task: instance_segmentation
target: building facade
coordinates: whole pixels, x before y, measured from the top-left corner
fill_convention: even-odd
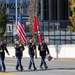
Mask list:
[[[40,17],[40,25],[43,36],[48,43],[51,44],[55,45],[57,44],[61,44],[59,45],[64,44],[75,44],[75,32],[70,32],[67,27],[69,25],[71,25],[71,23],[69,19],[69,17],[71,14],[70,8],[69,7],[70,5],[69,0],[40,0],[40,7],[39,5],[40,9],[39,8],[40,13],[39,11]],[[13,23],[16,19],[16,12],[15,7],[16,9],[15,0],[2,0],[2,6],[6,6],[7,10],[8,18],[9,21],[12,21],[12,25]],[[16,0],[18,1],[17,6],[18,4],[18,15],[19,13],[19,9],[21,5],[22,9],[23,17],[22,16],[25,26],[26,24],[26,22],[28,18],[27,13],[27,6],[30,4],[25,0]],[[7,37],[7,41],[9,38],[12,38],[12,39],[9,39],[13,42],[13,37],[11,36]],[[10,26],[9,24],[7,28],[10,30],[14,28],[8,27]],[[26,28],[26,31],[28,31],[28,28]],[[27,27],[26,25],[25,27]]]
[[[2,6],[5,6],[7,10],[6,12],[8,14],[7,20],[8,19],[8,23],[6,28],[6,32],[5,32],[5,38],[7,41],[7,43],[12,45],[14,43],[14,34],[16,33],[14,32],[14,28],[16,24],[15,22],[16,22],[16,0],[2,0]],[[25,26],[26,25],[26,22],[28,20],[28,15],[27,15],[27,7],[29,3],[27,2],[27,0],[17,0],[17,20],[20,12],[20,6],[22,8],[22,11],[21,12],[22,12],[22,18]],[[27,29],[27,28],[26,28]],[[26,30],[27,31],[27,30]]]
[[[8,20],[12,20],[10,21],[15,20],[16,10],[16,0],[2,0],[2,6],[5,6],[7,8]],[[17,0],[17,12],[19,15],[20,7],[22,7],[22,12],[24,21],[25,19],[26,21],[28,17],[27,14],[27,10],[28,2],[25,0]]]
[[[75,32],[70,32],[67,27],[69,25],[71,25],[71,23],[69,19],[69,17],[71,14],[70,5],[69,0],[41,0],[41,10],[40,8],[41,12],[41,25],[40,23],[41,27],[41,28],[43,35],[47,42],[49,42],[51,44],[56,44],[54,45],[59,44],[61,45],[62,44],[74,44],[75,42]]]
[[[41,14],[42,20],[68,20],[70,15],[71,15],[71,12],[69,6],[69,0],[41,0],[41,6],[42,4],[41,9],[42,14],[41,12],[42,16]],[[43,9],[42,7],[43,5]]]

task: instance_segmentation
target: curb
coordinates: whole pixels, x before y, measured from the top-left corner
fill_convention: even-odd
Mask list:
[[[54,58],[50,61],[75,61],[75,58]],[[7,57],[4,59],[10,59],[8,60],[16,59],[16,57]],[[27,57],[23,57],[23,59],[27,59],[26,60],[31,58]],[[39,60],[40,58],[41,57],[37,58],[33,58],[36,60]]]

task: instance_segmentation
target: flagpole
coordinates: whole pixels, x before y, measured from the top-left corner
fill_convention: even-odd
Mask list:
[[[16,18],[16,22],[15,20],[14,27],[13,34],[15,37],[16,38],[16,34],[17,24],[17,0],[15,0],[15,4],[16,10],[15,9],[16,12],[15,16]],[[16,39],[15,40],[14,38],[14,43],[16,43]]]
[[[17,27],[17,0],[15,0],[16,8],[16,26],[14,27]]]
[[[36,17],[37,15],[37,0],[36,1],[36,5],[35,3],[36,7],[35,5],[36,9]],[[37,50],[35,50],[35,57],[37,60]],[[38,35],[34,35],[36,39],[35,39],[35,42],[37,42],[37,38],[36,38],[37,36]]]

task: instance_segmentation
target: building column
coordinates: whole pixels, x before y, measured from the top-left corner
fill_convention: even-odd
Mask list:
[[[48,8],[49,12],[49,20],[51,20],[51,0],[49,0],[48,4],[49,10]]]
[[[59,9],[60,9],[59,6],[59,0],[57,0],[57,20],[61,19],[60,18],[60,16]]]
[[[71,16],[70,4],[68,0],[68,20],[69,18],[70,14]]]
[[[6,7],[7,11],[5,12],[9,14],[9,8]],[[6,3],[9,4],[9,0],[6,0]]]
[[[41,20],[43,20],[44,14],[44,10],[43,6],[44,2],[45,1],[41,0]]]

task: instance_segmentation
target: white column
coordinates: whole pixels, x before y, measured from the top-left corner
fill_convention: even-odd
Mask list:
[[[44,7],[43,9],[44,2],[45,1],[41,0],[41,20],[43,20],[44,16],[43,18],[44,14],[43,12],[45,11],[43,11]]]
[[[7,11],[5,12],[9,14],[9,8],[6,7]],[[9,0],[6,0],[6,4],[9,4]]]

